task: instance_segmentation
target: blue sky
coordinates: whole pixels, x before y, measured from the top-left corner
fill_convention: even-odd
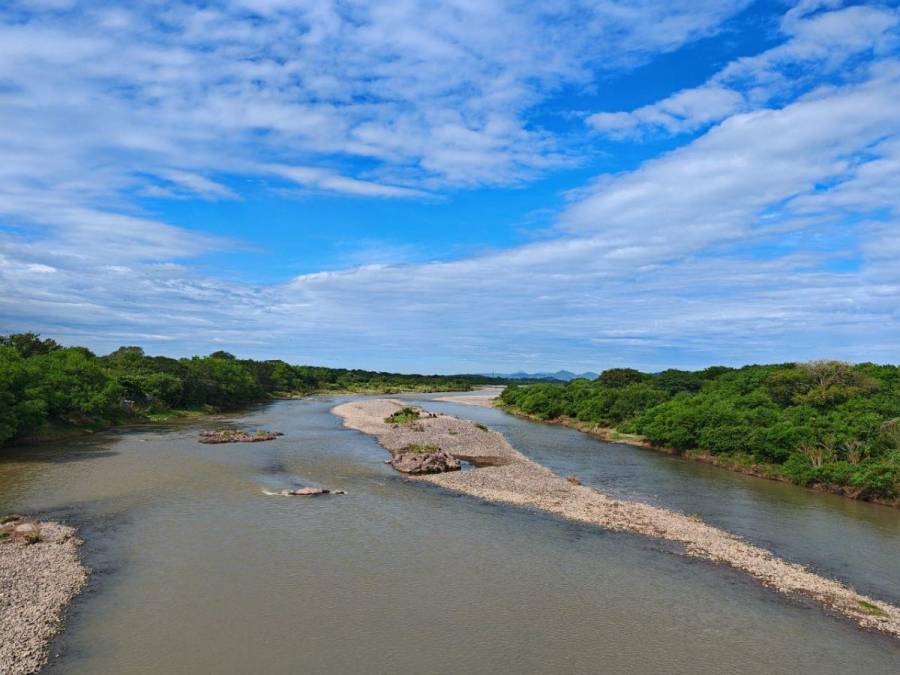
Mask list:
[[[123,344],[139,344],[152,353],[186,355],[224,348],[242,356],[339,366],[441,372],[604,368],[623,365],[652,369],[824,358],[897,362],[900,354],[900,105],[900,8],[897,3],[576,0],[548,3],[447,1],[366,3],[293,0],[119,3],[43,0],[5,3],[0,19],[0,332],[31,330],[104,352]]]

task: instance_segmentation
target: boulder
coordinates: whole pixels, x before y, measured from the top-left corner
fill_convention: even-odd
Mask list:
[[[403,452],[395,454],[389,463],[395,470],[409,474],[432,474],[460,470],[461,466],[459,461],[448,453],[440,451],[431,453]]]
[[[328,494],[344,494],[344,491],[333,491],[325,488],[303,487],[289,490],[285,493],[289,496],[312,496]]]
[[[283,489],[276,493],[266,493],[269,494],[274,494],[282,496],[314,496],[331,494],[332,495],[343,495],[347,492],[339,490],[336,491],[324,488],[306,487],[300,487],[302,488]]]

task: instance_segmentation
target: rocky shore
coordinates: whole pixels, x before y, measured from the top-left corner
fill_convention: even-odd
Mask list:
[[[51,522],[39,522],[16,516],[14,519],[6,518],[0,528],[0,673],[7,675],[21,675],[37,672],[47,661],[47,649],[50,639],[61,630],[63,612],[70,601],[82,588],[87,581],[88,571],[80,560],[79,549],[82,542],[76,537],[74,528]]]
[[[444,415],[427,415],[408,424],[391,424],[384,420],[404,407],[403,402],[389,399],[352,401],[335,407],[332,412],[342,418],[345,426],[376,436],[381,445],[393,454],[411,445],[431,446],[480,468],[471,471],[419,475],[414,478],[487,500],[543,510],[571,520],[672,541],[682,545],[687,554],[726,564],[749,574],[765,585],[787,595],[801,595],[817,601],[829,610],[850,618],[862,627],[880,631],[900,638],[900,608],[857,593],[839,582],[816,575],[803,566],[782,560],[766,550],[746,542],[736,535],[706,524],[696,517],[637,502],[621,500],[557,475],[516,451],[502,435],[470,421]]]

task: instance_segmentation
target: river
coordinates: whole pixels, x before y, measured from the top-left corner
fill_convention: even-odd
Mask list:
[[[733,570],[679,555],[674,547],[644,538],[568,523],[551,516],[485,503],[405,480],[382,463],[387,454],[369,437],[346,429],[328,412],[339,398],[281,401],[211,423],[120,429],[77,441],[5,451],[0,463],[0,512],[25,511],[63,519],[82,528],[85,559],[96,570],[86,592],[73,603],[66,632],[53,645],[52,673],[256,673],[260,672],[417,673],[897,673],[900,651],[896,640],[863,631],[804,602],[784,599]],[[407,397],[436,409],[482,421],[507,435],[515,447],[552,468],[607,490],[688,511],[880,597],[896,601],[900,591],[900,512],[741,476],[647,451],[602,443],[574,431],[532,423],[493,410],[440,402],[421,395]],[[198,429],[213,426],[269,428],[286,435],[266,444],[199,445]],[[261,491],[299,484],[347,490],[349,495],[309,499],[268,497]]]

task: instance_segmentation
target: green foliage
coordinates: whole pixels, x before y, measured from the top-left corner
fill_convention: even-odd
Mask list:
[[[60,346],[53,339],[47,339],[41,340],[38,334],[32,333],[24,333],[0,336],[0,347],[12,347],[24,358],[40,354],[47,354],[60,348]]]
[[[82,347],[63,348],[53,340],[43,339],[33,333],[0,336],[0,444],[37,433],[58,421],[95,428],[138,416],[164,420],[173,411],[226,409],[238,407],[279,394],[307,394],[319,391],[361,391],[394,392],[404,390],[467,390],[479,385],[498,383],[496,379],[473,375],[439,376],[412,375],[291,365],[279,360],[262,361],[242,360],[222,350],[209,356],[179,359],[147,356],[139,346],[124,346],[101,358]]]
[[[385,423],[396,424],[403,424],[417,420],[420,416],[419,410],[409,407],[404,407],[386,418],[385,419]]]
[[[890,615],[880,607],[872,603],[862,600],[858,600],[858,604],[861,610],[866,613],[874,616],[887,617]]]
[[[632,384],[640,383],[646,379],[646,375],[634,369],[626,368],[615,368],[606,370],[600,374],[597,380],[602,386],[613,388],[620,388]]]
[[[621,367],[605,371],[595,382],[576,381],[566,384],[537,384],[506,387],[500,399],[507,407],[542,419],[571,418],[587,423],[641,435],[652,444],[682,451],[701,450],[748,466],[763,465],[801,485],[824,484],[842,487],[863,497],[894,498],[900,496],[900,367],[866,363],[854,365],[833,361],[820,361],[806,364],[753,365],[738,369],[716,367],[696,372],[668,370],[652,375]]]
[[[440,453],[442,451],[439,447],[431,445],[412,444],[403,447],[395,453],[399,454],[412,453],[423,454]]]

